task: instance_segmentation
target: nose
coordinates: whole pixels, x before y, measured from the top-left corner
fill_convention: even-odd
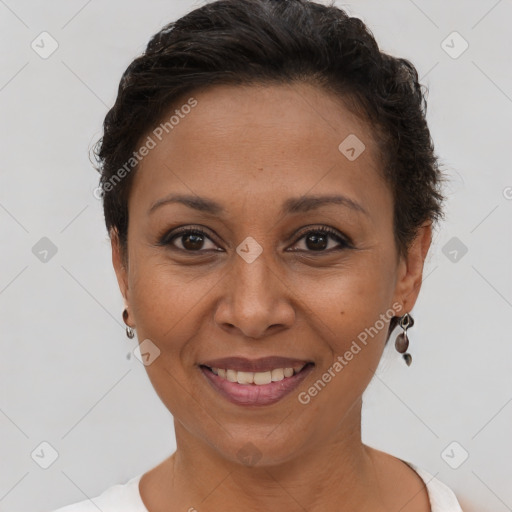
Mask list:
[[[214,317],[215,323],[232,334],[236,331],[247,339],[260,339],[272,333],[291,328],[295,319],[295,311],[293,305],[293,293],[286,284],[283,273],[264,256],[265,250],[255,260],[249,263],[237,254],[231,267],[220,284],[222,296],[218,302]]]

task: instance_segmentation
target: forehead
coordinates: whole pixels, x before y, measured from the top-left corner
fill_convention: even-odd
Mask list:
[[[177,102],[162,121],[159,131],[148,132],[156,144],[139,164],[133,186],[139,196],[154,200],[169,193],[177,191],[235,201],[234,190],[245,197],[276,199],[276,206],[281,206],[281,197],[303,195],[308,192],[343,192],[350,197],[358,196],[361,202],[380,201],[374,196],[382,193],[381,174],[377,166],[379,161],[370,127],[346,108],[341,100],[310,84],[281,84],[261,86],[216,86],[194,92]]]

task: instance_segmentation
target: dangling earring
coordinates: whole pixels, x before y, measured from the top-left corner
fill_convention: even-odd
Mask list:
[[[403,328],[403,332],[398,335],[395,342],[395,347],[398,352],[402,354],[405,361],[408,366],[410,366],[412,362],[412,356],[408,353],[406,353],[409,345],[409,340],[407,334],[407,328],[414,326],[414,321],[411,315],[406,312],[399,320],[399,325]]]
[[[134,331],[127,323],[128,316],[128,312],[127,309],[124,309],[123,314],[123,319],[126,325],[127,325],[126,330],[126,335],[129,339],[133,339],[135,335]]]

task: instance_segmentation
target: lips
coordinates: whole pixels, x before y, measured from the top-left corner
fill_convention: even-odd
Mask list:
[[[256,359],[249,359],[241,357],[230,357],[206,361],[200,364],[200,366],[205,366],[209,368],[214,368],[231,369],[236,371],[251,372],[265,372],[280,368],[293,368],[302,367],[313,361],[273,356]]]
[[[315,365],[312,361],[290,358],[272,356],[253,360],[241,357],[231,357],[206,361],[199,365],[201,372],[213,389],[227,400],[239,406],[268,406],[279,401],[298,387],[301,383],[313,370]]]

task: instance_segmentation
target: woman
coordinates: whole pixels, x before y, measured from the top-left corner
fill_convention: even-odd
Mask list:
[[[453,492],[430,474],[412,464],[361,443],[361,400],[395,326],[401,328],[394,344],[409,365],[407,329],[414,325],[411,313],[420,291],[424,261],[430,246],[433,226],[442,216],[441,175],[425,119],[426,103],[412,63],[383,53],[362,21],[335,7],[302,0],[220,0],[206,5],[161,29],[123,75],[115,105],[108,113],[97,149],[106,224],[111,237],[114,268],[126,306],[123,316],[129,338],[137,334],[142,359],[154,388],[174,418],[177,451],[152,470],[106,490],[100,497],[61,508],[59,512],[100,510],[104,512],[216,511],[221,510],[456,512],[461,509]]]

